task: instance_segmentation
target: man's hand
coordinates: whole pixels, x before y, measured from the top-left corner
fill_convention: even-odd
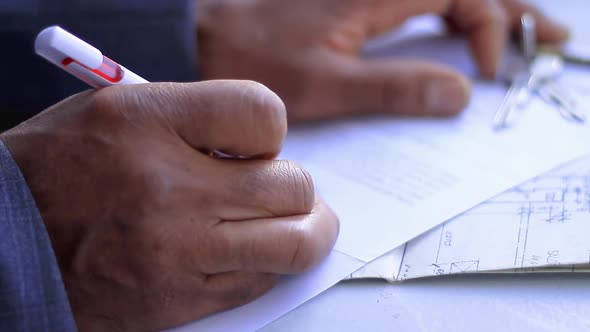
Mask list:
[[[204,78],[246,78],[262,82],[278,93],[287,105],[290,120],[306,120],[369,112],[392,113],[411,115],[444,116],[456,114],[467,105],[470,94],[470,83],[460,74],[443,66],[411,60],[369,60],[359,58],[358,54],[366,40],[401,25],[407,19],[420,14],[435,13],[445,18],[451,26],[466,34],[472,47],[472,52],[482,74],[488,77],[494,76],[511,29],[519,27],[520,17],[525,12],[531,12],[537,18],[539,40],[547,42],[558,42],[568,38],[567,30],[548,19],[535,8],[519,0],[264,0],[237,1],[233,0],[198,0],[198,19],[199,60]]]
[[[187,322],[212,313],[249,302],[274,286],[279,275],[305,271],[324,258],[332,248],[338,233],[338,221],[327,206],[315,198],[311,176],[291,162],[271,160],[279,153],[287,128],[284,105],[278,97],[258,83],[233,81],[213,81],[193,84],[155,84],[117,87],[82,93],[66,100],[0,137],[9,148],[27,180],[51,237],[78,326],[82,331],[158,330]],[[249,161],[214,158],[205,152],[215,150],[238,156],[250,156]]]

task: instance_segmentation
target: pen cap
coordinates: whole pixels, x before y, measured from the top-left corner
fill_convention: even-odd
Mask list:
[[[98,69],[103,62],[103,54],[97,49],[58,26],[53,26],[45,29],[38,35],[35,41],[35,52],[58,66],[62,66],[65,59],[72,59],[89,68],[94,69]]]

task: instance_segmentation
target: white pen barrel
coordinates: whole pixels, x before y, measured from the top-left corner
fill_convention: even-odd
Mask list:
[[[148,83],[150,82],[138,75],[133,72],[122,66],[120,67],[124,70],[124,75],[122,79],[118,84],[125,84],[123,85],[130,84],[141,84]]]
[[[103,55],[100,51],[72,34],[57,26],[53,26],[45,29],[38,35],[35,41],[35,49],[36,53],[58,66],[62,66],[65,59],[74,59],[81,64],[89,68],[95,69],[99,68],[103,61]]]

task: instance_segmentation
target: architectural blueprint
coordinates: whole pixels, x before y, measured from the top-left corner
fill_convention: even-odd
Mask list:
[[[392,281],[400,281],[415,278],[464,273],[508,272],[512,273],[531,272],[590,272],[590,157],[577,161],[514,188],[486,202],[407,243],[352,274],[351,278],[382,278]]]

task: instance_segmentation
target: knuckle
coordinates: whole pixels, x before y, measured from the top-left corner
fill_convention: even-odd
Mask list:
[[[89,100],[91,106],[98,109],[107,109],[112,107],[114,102],[114,94],[113,89],[105,88],[106,89],[101,89],[91,92]]]
[[[242,81],[242,101],[247,104],[247,108],[252,112],[251,116],[256,120],[252,122],[258,126],[256,132],[261,134],[263,140],[271,140],[277,142],[282,142],[287,131],[287,127],[286,108],[282,100],[273,92],[265,86],[259,83],[252,81]]]
[[[119,95],[115,89],[109,88],[105,88],[92,92],[88,100],[87,108],[91,115],[114,116],[118,116],[120,111],[119,109],[121,105],[120,101],[118,97]]]
[[[315,192],[313,179],[309,172],[298,166],[294,163],[290,161],[279,161],[275,163],[275,170],[283,180],[284,184],[284,188],[288,191],[288,196],[291,201],[296,203],[293,205],[298,209],[300,213],[308,213],[312,210],[315,200]]]
[[[188,108],[183,103],[188,99],[184,94],[186,93],[182,84],[164,83],[128,86],[110,87],[105,88],[92,92],[89,102],[89,115],[93,117],[92,119],[104,125],[119,124],[123,123],[137,125],[138,122],[142,122],[159,121],[163,120],[168,116],[178,116],[179,112],[176,110]]]
[[[238,263],[238,265],[243,265],[241,264],[247,265],[254,261],[258,261],[259,257],[264,257],[265,252],[260,248],[255,240],[250,239],[242,241],[238,247],[238,251],[231,256],[237,257],[242,264]]]
[[[268,164],[240,177],[238,181],[232,182],[229,187],[233,191],[245,192],[245,197],[250,197],[249,202],[255,202],[256,205],[262,204],[267,212],[272,215],[277,216],[303,214],[311,212],[315,203],[315,194],[312,176],[306,171],[299,167],[291,161],[283,160],[268,162]]]
[[[85,124],[89,130],[108,130],[112,133],[117,132],[116,128],[121,128],[129,121],[129,114],[134,113],[125,111],[130,108],[132,101],[129,94],[114,88],[110,87],[91,92],[88,99],[83,115]]]
[[[227,265],[239,265],[252,260],[252,257],[257,257],[253,251],[253,245],[248,241],[243,241],[236,245],[235,241],[231,238],[230,231],[225,227],[218,227],[212,237],[208,238],[204,237],[201,238],[197,247],[195,258],[193,258],[193,264],[202,272],[206,274],[213,274],[219,271],[222,266]]]
[[[293,273],[302,273],[308,270],[317,263],[316,247],[315,238],[308,227],[300,227],[298,224],[291,227],[289,234],[291,246],[290,249],[292,254],[289,263],[289,270]]]
[[[486,11],[488,20],[496,23],[502,26],[508,26],[510,22],[510,19],[508,11],[502,6],[497,3],[492,3],[491,6],[492,10]]]
[[[174,191],[174,184],[161,172],[135,164],[135,159],[128,162],[133,172],[129,172],[127,180],[129,184],[133,186],[126,189],[122,194],[132,198],[127,199],[129,206],[134,208],[128,211],[132,215],[140,217],[147,217],[151,211],[163,211],[169,207],[171,195]],[[149,161],[149,158],[143,161]],[[141,197],[141,199],[133,199],[136,198]]]
[[[397,113],[401,114],[416,113],[418,109],[423,109],[424,102],[417,95],[420,90],[421,78],[414,78],[414,79],[406,81],[406,85],[401,85],[396,81],[388,81],[381,83],[379,91],[379,98],[376,100],[377,104],[376,108],[378,112],[385,113]]]
[[[252,275],[244,276],[245,279],[241,285],[233,289],[226,294],[226,299],[229,300],[226,306],[235,307],[251,302],[261,296],[276,285],[279,279],[276,275],[256,273]]]

